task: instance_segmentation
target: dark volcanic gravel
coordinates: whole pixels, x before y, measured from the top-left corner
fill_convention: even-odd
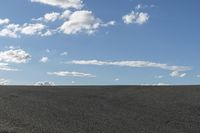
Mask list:
[[[121,86],[111,86],[69,87],[19,87],[13,87],[5,86],[0,88],[0,133],[200,133],[200,86],[179,86],[163,87]]]

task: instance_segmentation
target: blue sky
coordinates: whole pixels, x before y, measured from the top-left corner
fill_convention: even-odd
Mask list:
[[[125,85],[136,85],[151,84],[155,85],[176,84],[199,84],[200,80],[200,62],[198,61],[200,45],[200,27],[199,6],[200,2],[197,0],[184,1],[180,0],[166,1],[148,0],[100,0],[35,0],[3,0],[0,6],[0,84],[5,85],[32,85],[36,84],[41,85],[45,84],[49,85],[53,84],[58,85]]]

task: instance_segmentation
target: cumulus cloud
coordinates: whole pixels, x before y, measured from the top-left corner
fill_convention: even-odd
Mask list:
[[[41,81],[37,82],[33,85],[38,86],[55,86],[55,83],[54,82],[44,81]]]
[[[0,85],[7,85],[11,82],[8,80],[4,79],[0,79]]]
[[[96,77],[96,76],[89,73],[75,72],[64,71],[61,71],[57,72],[49,72],[46,74],[51,75],[62,77],[81,77],[79,78],[84,77]]]
[[[191,70],[191,68],[186,66],[176,66],[165,64],[152,62],[146,61],[116,61],[112,62],[106,61],[90,60],[75,60],[71,62],[71,64],[86,65],[98,65],[100,66],[105,65],[126,67],[139,68],[157,68],[170,71],[172,72],[171,76],[176,77],[178,77],[179,74],[179,77],[183,77],[186,75],[181,73],[182,72],[186,71]]]
[[[36,19],[34,18],[31,20],[36,21],[40,21],[49,22],[53,22],[59,19],[61,20],[65,20],[69,18],[72,13],[70,10],[66,10],[62,13],[55,12],[47,13],[42,17]]]
[[[4,37],[17,38],[19,37],[18,32],[20,32],[21,28],[19,24],[8,24],[10,25],[6,25],[1,31],[0,29],[0,36]]]
[[[36,21],[40,21],[49,22],[53,22],[57,20],[60,16],[60,13],[56,12],[50,12],[52,13],[47,13],[42,17],[36,19],[34,18],[31,20]]]
[[[95,17],[91,11],[83,10],[79,11],[76,11],[74,12],[70,15],[68,20],[63,23],[64,24],[59,27],[60,31],[64,33],[69,35],[70,34],[75,34],[83,32],[89,34],[91,34],[95,32],[98,28],[111,25],[114,25],[114,21],[112,21],[108,23],[104,24],[101,19]]]
[[[24,63],[28,62],[31,58],[30,54],[25,51],[21,49],[15,49],[17,50],[11,49],[10,50],[4,51],[0,51],[0,61],[14,63]]]
[[[92,12],[93,11],[81,10],[75,11],[73,12],[69,10],[66,10],[62,13],[55,12],[47,13],[44,16],[37,19],[32,18],[34,19],[31,20],[37,21],[41,21],[43,22],[30,23],[18,24],[10,23],[1,27],[0,28],[0,37],[4,37],[17,38],[21,37],[22,35],[26,35],[31,36],[35,35],[43,37],[51,36],[60,32],[69,35],[73,34],[82,33],[92,34],[98,30],[99,28],[104,27],[112,26],[116,24],[115,20],[114,22],[113,20],[105,23],[99,18],[95,17]],[[57,20],[65,21],[63,23],[63,24],[55,28],[50,28],[46,25],[42,23],[44,22],[53,22]]]
[[[178,71],[173,71],[170,75],[170,76],[179,78],[183,78],[184,77],[188,75],[185,73],[181,73]]]
[[[5,28],[0,30],[0,37],[5,37],[16,38],[20,37],[17,35],[17,31],[15,31],[7,27]]]
[[[45,14],[44,19],[45,21],[49,22],[49,21],[53,22],[59,18],[60,14],[61,13],[53,12],[51,13],[49,13]]]
[[[65,9],[70,8],[81,9],[83,6],[83,1],[81,0],[31,0],[31,2],[38,2],[44,4],[51,5],[49,6],[54,6]]]
[[[26,35],[38,35],[42,36],[43,33],[44,35],[43,30],[46,29],[46,26],[40,23],[30,24],[26,23],[22,25],[16,24],[10,24],[5,26],[1,29],[0,30],[0,37],[6,37],[15,38],[19,38],[21,34]]]
[[[65,20],[69,18],[72,13],[70,10],[65,10],[59,17],[60,19],[64,19]]]
[[[149,20],[150,17],[148,13],[140,12],[136,12],[132,11],[132,12],[128,14],[123,16],[122,19],[123,20],[125,24],[132,24],[133,23],[141,25],[145,23]]]
[[[10,21],[7,17],[6,19],[0,19],[0,25],[8,24]]]
[[[40,23],[33,24],[29,24],[25,23],[22,27],[21,29],[21,33],[27,35],[33,35],[37,34],[38,35],[42,34],[41,31],[45,29],[46,26]]]
[[[41,63],[47,63],[49,60],[49,58],[47,57],[42,57],[40,60]]]
[[[11,67],[10,67],[8,63],[0,63],[0,71],[17,71],[19,70]]]

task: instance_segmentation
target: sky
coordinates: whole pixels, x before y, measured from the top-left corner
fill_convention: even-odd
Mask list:
[[[200,84],[200,64],[199,60],[200,54],[200,33],[199,0],[166,0],[108,0],[41,0],[2,0],[0,6],[0,85],[187,85]]]

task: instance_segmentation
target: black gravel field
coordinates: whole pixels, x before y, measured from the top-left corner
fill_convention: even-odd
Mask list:
[[[147,87],[141,86],[89,86],[45,87],[21,86],[0,86],[0,133],[200,133],[200,86],[151,86]]]

